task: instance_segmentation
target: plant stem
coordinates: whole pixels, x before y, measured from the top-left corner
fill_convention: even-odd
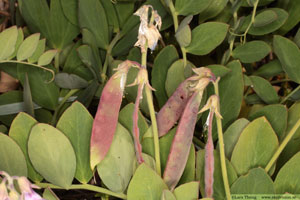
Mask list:
[[[54,126],[56,122],[57,118],[57,116],[62,107],[69,98],[74,94],[80,90],[78,89],[74,89],[70,90],[67,94],[62,100],[58,106],[55,110],[52,118],[51,125],[53,125]]]
[[[231,200],[231,197],[229,184],[227,172],[226,165],[225,153],[224,146],[223,134],[222,127],[222,122],[220,118],[216,115],[217,128],[218,132],[219,145],[220,157],[221,167],[223,180],[226,196],[227,200]],[[214,83],[214,87],[215,93],[219,98],[218,80]],[[218,111],[220,114],[220,104],[218,104]]]
[[[195,144],[203,149],[205,148],[205,144],[200,140],[196,137],[194,135],[193,140],[193,141]]]
[[[268,172],[276,161],[281,153],[293,136],[297,130],[300,126],[300,119],[299,119],[292,128],[282,142],[279,147],[274,154],[271,159],[268,163],[266,167],[265,168],[266,172]]]
[[[76,189],[80,189],[93,191],[112,196],[122,199],[127,199],[127,196],[124,194],[120,193],[116,193],[104,188],[88,184],[74,184],[69,187],[68,190]],[[36,183],[34,184],[42,188],[46,188],[48,187],[54,189],[66,189],[55,185],[47,183]]]
[[[105,61],[103,67],[103,69],[101,75],[102,82],[104,83],[106,79],[106,75],[108,66],[109,58],[111,55],[112,50],[115,45],[119,40],[121,38],[121,34],[118,32],[110,43],[107,49]]]
[[[34,64],[21,61],[11,60],[3,60],[5,61],[0,61],[0,64],[5,63],[10,63],[21,64],[28,65],[42,69],[47,71],[51,73],[52,75],[52,77],[50,81],[48,82],[52,82],[53,81],[55,76],[55,72],[52,70],[42,66]]]
[[[157,124],[154,107],[153,103],[153,99],[152,92],[150,88],[146,86],[145,89],[148,107],[150,114],[151,121],[152,125],[152,128],[154,143],[156,170],[159,176],[161,176],[161,166],[160,157],[159,140],[158,129]],[[146,42],[145,47],[145,48],[146,51],[144,53],[142,49],[142,54],[141,67],[142,67],[146,68],[148,44]]]
[[[255,20],[255,17],[258,4],[259,0],[256,0],[253,6],[253,12],[251,18],[251,20],[248,26],[243,35],[244,36],[243,45],[246,41],[246,36],[248,32]]]
[[[169,0],[169,6],[172,16],[174,25],[174,29],[175,33],[177,32],[179,24],[178,23],[178,16],[173,3],[172,0]],[[181,47],[181,50],[183,58],[184,64],[184,68],[186,67],[187,63],[186,49],[183,47]]]
[[[290,82],[293,80],[289,79],[282,79],[280,80],[276,80],[269,82],[272,84],[282,83],[286,82]]]
[[[300,89],[300,85],[296,88],[283,99],[280,103],[281,104],[282,104],[286,101],[294,94]]]

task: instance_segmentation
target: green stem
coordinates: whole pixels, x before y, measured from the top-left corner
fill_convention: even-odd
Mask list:
[[[201,140],[194,136],[193,139],[193,141],[195,144],[203,149],[205,148],[205,145]]]
[[[97,192],[104,194],[105,194],[116,197],[122,199],[127,199],[127,196],[124,194],[120,193],[116,193],[104,188],[88,184],[75,184],[68,187],[68,190],[76,189],[80,189],[92,191]],[[36,183],[34,184],[42,188],[49,188],[47,187],[54,189],[66,189],[55,185],[47,183]]]
[[[118,32],[113,39],[109,45],[107,49],[105,61],[103,67],[103,69],[101,75],[102,82],[105,82],[106,78],[107,68],[108,68],[109,58],[111,55],[112,50],[115,45],[119,40],[121,38],[121,34]]]
[[[276,80],[269,82],[272,84],[282,83],[286,82],[290,82],[293,80],[289,79],[282,79],[280,80]]]
[[[47,71],[51,73],[52,75],[52,77],[50,81],[48,82],[52,82],[53,81],[55,76],[55,72],[52,70],[42,66],[34,64],[21,61],[11,60],[2,60],[4,61],[0,61],[0,64],[5,63],[10,63],[21,64],[28,65],[42,69]]]
[[[300,85],[296,88],[283,99],[280,103],[282,104],[286,101],[294,94],[300,89]]]
[[[231,200],[231,197],[229,184],[227,172],[226,165],[225,153],[224,146],[223,134],[222,127],[222,123],[221,119],[217,116],[216,117],[217,126],[219,143],[220,158],[222,174],[225,191],[227,200]],[[214,87],[215,93],[218,97],[219,96],[218,79],[214,84]],[[218,110],[220,113],[220,103],[218,106]]]
[[[169,2],[169,6],[172,16],[174,25],[174,29],[175,33],[177,32],[179,24],[178,21],[178,16],[173,3],[171,0]],[[183,47],[181,47],[181,50],[183,58],[184,64],[184,68],[186,67],[187,63],[186,49]]]
[[[59,58],[60,52],[56,52],[58,53],[55,55],[54,61],[54,65],[56,69],[56,73],[59,73]]]
[[[154,141],[155,158],[156,168],[157,173],[161,176],[161,166],[160,157],[159,140],[158,129],[157,124],[154,107],[153,103],[153,99],[152,92],[150,88],[146,86],[145,88],[147,101],[148,106],[150,114],[150,116],[152,124],[152,129]],[[146,51],[147,52],[142,52],[142,54],[141,67],[142,67],[146,68],[148,44],[146,43],[145,47]]]
[[[271,159],[268,163],[266,167],[265,168],[266,172],[268,172],[276,161],[283,150],[294,135],[296,131],[297,131],[300,126],[300,119],[299,119],[292,128],[282,142],[279,147],[274,154]]]
[[[78,89],[73,89],[71,90],[67,93],[67,94],[62,100],[58,106],[55,110],[52,118],[51,124],[54,125],[55,125],[57,118],[57,116],[62,107],[69,98],[74,94],[80,90]]]
[[[243,35],[244,36],[243,45],[246,41],[246,36],[248,32],[255,20],[255,17],[258,4],[259,0],[256,0],[256,1],[253,6],[253,12],[251,18],[251,20],[248,26]]]

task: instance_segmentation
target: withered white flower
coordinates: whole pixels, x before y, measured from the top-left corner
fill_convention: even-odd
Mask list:
[[[144,5],[133,14],[136,15],[140,17],[141,22],[139,27],[138,40],[135,44],[135,46],[139,46],[140,47],[142,52],[146,52],[146,47],[145,49],[146,43],[148,43],[148,47],[152,50],[154,50],[157,44],[158,40],[161,36],[159,32],[162,23],[161,18],[158,14],[157,11],[154,11],[152,6],[150,5]],[[151,18],[149,21],[148,17],[148,13],[150,7],[152,9]]]

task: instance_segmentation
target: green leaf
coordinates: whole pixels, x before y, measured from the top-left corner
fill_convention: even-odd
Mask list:
[[[265,103],[270,104],[278,103],[279,99],[279,96],[278,96],[276,91],[272,86],[269,81],[257,76],[251,76],[249,77],[253,85],[252,86],[257,95],[262,99]]]
[[[224,76],[231,71],[230,69],[222,65],[218,65],[216,64],[214,65],[209,65],[204,67],[208,68],[211,69],[211,70],[216,77],[222,77]]]
[[[15,140],[20,147],[25,156],[27,164],[28,172],[28,176],[32,181],[37,182],[41,181],[43,179],[42,178],[36,171],[33,167],[29,159],[27,143],[31,129],[37,122],[36,120],[27,114],[22,112],[20,112],[14,120],[11,125],[11,127],[9,131],[9,136],[14,140]]]
[[[168,190],[163,190],[162,195],[160,200],[176,200],[176,198],[172,192]]]
[[[219,153],[220,152],[215,150],[214,153],[214,175],[213,192],[214,190],[213,197],[215,199],[226,199],[226,196],[223,181],[221,166]],[[205,176],[204,172],[205,164],[205,150],[200,150],[197,152],[196,165],[196,180],[201,182],[200,183],[200,190],[202,197],[205,196]],[[226,165],[229,184],[230,185],[237,179],[237,175],[231,163],[226,159]]]
[[[300,51],[298,47],[295,43],[288,39],[284,37],[278,35],[274,35],[273,43],[274,51],[278,58],[281,64],[284,71],[286,72],[290,79],[298,83],[300,83]]]
[[[211,4],[211,1],[209,0],[176,0],[175,5],[176,12],[180,15],[195,15],[202,12],[203,11]]]
[[[39,105],[45,108],[53,110],[55,109],[58,103],[59,92],[59,88],[56,86],[54,82],[49,83],[48,81],[51,79],[52,74],[46,71],[36,68],[30,66],[22,65],[19,64],[17,67],[19,80],[20,80],[23,85],[24,83],[24,74],[28,72],[28,77],[30,81],[30,85],[33,101]]]
[[[168,70],[166,79],[165,84],[165,88],[168,96],[170,97],[176,89],[184,80],[192,75],[192,68],[196,68],[192,63],[188,61],[187,65],[184,68],[184,63],[183,59],[182,59],[175,61],[170,67]]]
[[[9,56],[8,60],[12,59],[13,58],[17,55],[17,52],[20,46],[24,39],[24,34],[22,28],[18,28],[18,35],[17,40],[15,45],[15,49],[13,54]]]
[[[64,1],[66,0],[62,0],[60,1],[63,12],[65,16],[72,24],[77,26],[78,24],[78,18],[77,14],[78,8],[78,1],[76,0],[72,0]]]
[[[225,38],[227,34],[228,29],[228,25],[224,23],[214,22],[209,22],[201,24],[194,29],[192,31],[192,40],[189,46],[187,47],[186,48],[187,52],[197,55],[205,55],[209,53],[222,43]]]
[[[162,193],[164,189],[167,189],[167,185],[166,185],[158,174],[147,166],[146,164],[141,164],[137,169],[128,187],[127,198],[129,200],[145,199],[150,200],[155,200],[160,199]]]
[[[278,159],[277,164],[277,168],[279,169],[293,156],[298,152],[300,151],[299,141],[300,137],[300,129],[298,129],[295,133],[294,135],[283,150]],[[289,108],[288,113],[288,121],[286,130],[285,134],[289,133],[293,127],[300,118],[300,102],[296,102]]]
[[[261,60],[271,52],[271,50],[270,46],[266,43],[262,41],[251,41],[237,47],[233,50],[232,55],[234,58],[238,59],[243,63],[250,63],[257,62]]]
[[[279,33],[283,35],[289,31],[295,26],[299,23],[300,19],[300,0],[292,0],[287,2],[287,7],[284,9],[289,13],[288,18],[284,24],[279,30]]]
[[[300,192],[300,178],[299,176],[300,170],[299,166],[300,162],[300,152],[299,152],[291,158],[280,170],[276,177],[274,184],[275,186],[275,190],[277,194],[282,194],[287,192],[290,193],[295,194],[299,194]]]
[[[300,28],[299,28],[296,34],[297,35],[295,35],[293,40],[296,45],[300,48]]]
[[[159,106],[160,107],[161,107],[167,102],[168,98],[165,87],[165,83],[167,76],[168,70],[174,61],[175,62],[179,57],[176,49],[173,45],[169,45],[162,49],[159,53],[155,58],[152,70],[152,74],[151,79],[152,87],[156,89],[156,91],[154,92],[158,102]]]
[[[287,127],[287,121],[288,115],[286,107],[282,105],[278,104],[274,105],[269,105],[262,108],[250,114],[248,118],[252,121],[253,120],[259,117],[264,116],[265,116],[268,121],[269,121],[271,125],[278,137],[279,141],[281,141],[284,139],[286,127]]]
[[[116,192],[124,192],[128,185],[133,174],[133,165],[134,167],[136,157],[135,154],[134,146],[131,135],[122,125],[118,124],[113,141],[108,153],[104,159],[97,166],[97,170],[100,177],[102,181],[111,191]]]
[[[214,18],[215,17],[220,13],[221,13],[223,9],[224,9],[228,2],[228,0],[211,0],[211,2],[207,8],[202,12],[199,15],[199,23],[206,21],[208,19]]]
[[[49,50],[47,51],[40,56],[38,60],[38,65],[42,66],[50,64],[52,60],[58,52],[57,50]]]
[[[17,104],[23,102],[23,92],[14,90],[15,91],[11,91],[1,94],[0,97],[0,107],[1,105],[0,114],[0,121],[4,124],[8,126],[10,126],[12,122],[16,115],[14,114],[19,112],[20,107],[23,108],[23,107],[19,105],[17,106],[14,104],[17,103]]]
[[[88,86],[88,82],[82,78],[74,74],[61,73],[57,73],[55,77],[55,81],[56,85],[57,85],[62,88],[69,89],[77,89],[84,88]]]
[[[249,123],[250,122],[246,119],[242,118],[237,120],[229,126],[226,130],[224,134],[224,142],[225,154],[228,159],[230,159],[232,154],[232,152],[241,134],[244,129]],[[219,148],[219,142],[217,145],[217,148]]]
[[[63,132],[67,136],[71,143],[74,149],[76,156],[76,169],[75,178],[82,183],[88,183],[92,176],[92,171],[90,168],[89,152],[90,148],[90,140],[93,121],[93,118],[84,106],[78,102],[74,102],[62,115],[57,123],[57,129]]]
[[[271,126],[264,116],[256,119],[249,124],[247,126],[243,131],[240,136],[238,141],[232,153],[231,161],[238,175],[242,175],[247,173],[251,169],[255,167],[265,167],[275,152],[278,147],[278,140],[276,134],[273,130]],[[245,157],[245,151],[248,154]]]
[[[22,61],[32,56],[36,49],[39,42],[40,36],[39,32],[26,38],[21,44],[18,50],[17,55],[17,59],[18,61]]]
[[[94,36],[96,40],[97,46],[103,49],[107,49],[109,41],[108,36],[108,26],[104,8],[102,6],[100,1],[98,0],[79,0],[79,10],[78,15],[80,28],[86,28],[90,31],[91,31]]]
[[[193,200],[198,199],[199,193],[198,195],[199,187],[199,182],[190,182],[185,184],[178,186],[180,187],[175,188],[174,193],[176,200]]]
[[[232,185],[230,189],[232,194],[274,194],[275,190],[274,189],[274,184],[271,178],[264,169],[260,168],[255,168],[250,170],[247,174],[240,176]]]
[[[58,130],[53,127],[49,125],[40,123],[34,126],[31,131],[28,142],[28,153],[31,161],[35,169],[49,182],[66,189],[71,185],[75,174],[76,166],[76,159],[74,150],[70,142],[65,135]]]
[[[269,24],[273,22],[277,19],[278,16],[277,15],[274,11],[270,10],[266,10],[262,12],[257,14],[255,17],[255,19],[253,23],[253,26],[256,27],[262,27]]]
[[[9,175],[14,176],[27,176],[27,170],[26,161],[23,153],[21,149],[18,145],[13,139],[2,133],[0,133],[0,160],[1,158],[0,167],[0,171],[4,171],[8,173]]]
[[[183,19],[179,26],[177,31],[176,32],[175,36],[178,42],[181,47],[185,47],[189,45],[191,41],[192,34],[191,33],[191,29],[189,25],[193,17],[194,16],[190,15]]]
[[[273,32],[280,28],[286,21],[288,17],[288,13],[284,10],[279,8],[269,8],[259,12],[255,19],[254,23],[249,30],[249,34],[254,35],[265,35]],[[241,31],[245,31],[249,24],[251,20],[252,15],[248,15],[245,19],[240,30]]]
[[[134,104],[132,103],[128,103],[119,113],[119,117],[118,119],[121,125],[122,124],[132,135],[133,133],[133,120]],[[139,110],[138,117],[138,124],[140,135],[140,139],[141,141],[148,128],[148,126],[147,122],[145,118]]]
[[[45,39],[41,39],[43,40],[39,40],[39,42],[35,51],[32,56],[28,58],[28,62],[31,63],[36,63],[41,55],[43,54],[45,49],[46,41]]]
[[[16,26],[14,26],[7,29],[6,29],[0,33],[0,47],[1,45],[0,52],[0,60],[4,60],[6,59],[13,54],[15,50],[15,46],[17,41],[18,35],[18,30]]]
[[[254,75],[263,77],[267,79],[272,77],[278,75],[283,72],[282,66],[281,65],[278,59],[275,59],[262,66],[252,74]]]
[[[28,77],[28,75],[29,74],[25,73],[25,77],[23,87],[23,97],[25,112],[34,117],[34,104],[33,104],[31,92],[30,85]]]
[[[110,2],[112,1],[101,0],[101,3],[106,13],[107,21],[110,32],[111,35],[114,32],[118,32],[120,31],[119,24],[119,20],[117,14],[117,12],[114,5],[116,3]],[[128,12],[128,9],[125,9],[127,10],[123,12]],[[120,4],[118,1],[117,5]],[[135,4],[131,4],[132,6]]]

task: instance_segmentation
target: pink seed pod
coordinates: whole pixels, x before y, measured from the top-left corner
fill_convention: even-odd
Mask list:
[[[123,92],[126,84],[127,73],[132,63],[131,61],[125,61],[119,65],[119,67],[115,70],[117,71],[108,81],[103,89],[98,108],[94,121],[92,130],[90,146],[90,164],[92,169],[103,160],[107,153],[111,145],[117,125],[119,112],[123,96]]]
[[[163,178],[170,190],[173,190],[179,181],[181,177],[185,167],[187,161],[190,148],[194,132],[199,106],[200,105],[203,93],[203,90],[194,93],[189,99],[184,110],[181,118],[175,135],[172,144],[164,173]]]
[[[158,113],[157,116],[157,121],[159,136],[160,137],[166,134],[175,124],[179,119],[192,93],[189,88],[190,84],[190,79],[186,79],[185,81],[181,83],[172,95]]]

